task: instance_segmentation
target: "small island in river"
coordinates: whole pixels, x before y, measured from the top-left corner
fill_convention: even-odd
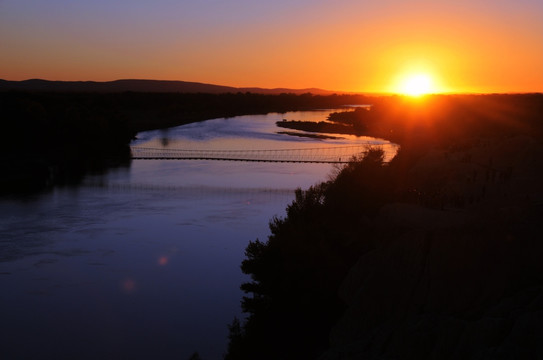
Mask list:
[[[326,121],[321,121],[317,122],[311,121],[301,121],[284,119],[275,123],[279,127],[298,130],[315,133],[325,133],[342,134],[362,136],[369,132],[363,121],[358,121],[356,116],[364,111],[368,111],[367,108],[360,108],[361,110],[338,112],[331,113]]]

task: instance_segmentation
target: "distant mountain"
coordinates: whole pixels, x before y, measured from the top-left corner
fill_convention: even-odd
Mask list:
[[[38,79],[33,79],[21,81],[10,81],[0,79],[0,91],[16,90],[37,91],[72,92],[124,92],[128,91],[139,92],[166,92],[189,93],[229,93],[246,92],[267,94],[293,93],[298,94],[309,93],[323,95],[332,94],[336,92],[314,88],[302,89],[293,89],[281,88],[269,89],[253,87],[249,88],[241,88],[224,86],[194,82],[176,81],[152,80],[145,80],[129,79],[104,82],[84,81],[53,81]]]

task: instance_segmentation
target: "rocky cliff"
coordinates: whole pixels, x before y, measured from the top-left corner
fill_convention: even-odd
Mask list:
[[[421,158],[404,180],[415,192],[424,188],[426,193],[417,193],[418,203],[394,203],[383,206],[375,220],[379,235],[375,248],[361,257],[341,285],[340,295],[349,307],[331,332],[331,349],[320,359],[534,359],[543,357],[543,195],[541,183],[543,147],[529,136],[517,136],[488,141],[480,141],[468,147],[432,152]]]

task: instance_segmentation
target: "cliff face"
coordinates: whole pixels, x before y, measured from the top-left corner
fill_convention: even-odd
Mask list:
[[[543,193],[541,189],[543,174],[543,97],[539,94],[527,95],[438,96],[415,102],[400,98],[377,99],[371,110],[337,113],[334,117],[346,123],[358,122],[372,135],[390,139],[400,144],[400,151],[389,163],[384,162],[382,153],[374,149],[342,168],[328,181],[304,191],[299,190],[284,219],[274,219],[270,224],[271,235],[266,242],[250,242],[241,268],[253,280],[241,286],[247,295],[242,303],[249,316],[244,325],[232,326],[228,359],[428,359],[498,359],[541,358],[543,354],[543,244],[541,240],[543,212]]]
[[[340,296],[349,307],[331,332],[331,348],[321,359],[472,359],[537,358],[543,355],[543,243],[543,196],[540,183],[543,167],[541,163],[542,147],[531,138],[518,136],[489,142],[482,141],[466,148],[429,153],[414,166],[405,182],[416,191],[423,188],[427,193],[418,193],[419,204],[394,203],[384,206],[375,220],[378,236],[375,249],[363,255],[349,272],[340,289]]]

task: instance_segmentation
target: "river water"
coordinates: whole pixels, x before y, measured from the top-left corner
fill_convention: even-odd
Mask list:
[[[239,285],[249,279],[239,271],[245,248],[249,241],[257,239],[266,240],[269,233],[268,222],[274,216],[284,216],[286,206],[294,199],[294,189],[308,187],[327,178],[334,168],[329,164],[307,164],[156,160],[133,160],[129,167],[113,169],[104,174],[87,176],[81,184],[74,187],[56,188],[49,192],[30,196],[0,198],[0,358],[5,359],[152,359],[187,359],[196,351],[204,359],[220,359],[226,348],[228,327],[234,317],[242,318]],[[338,139],[317,139],[280,134],[274,122],[284,118],[291,120],[324,120],[331,110],[320,110],[216,119],[163,130],[139,133],[134,146],[204,149],[277,149],[349,145],[370,142],[382,144],[381,140],[348,136]],[[393,153],[394,145],[386,148]]]

